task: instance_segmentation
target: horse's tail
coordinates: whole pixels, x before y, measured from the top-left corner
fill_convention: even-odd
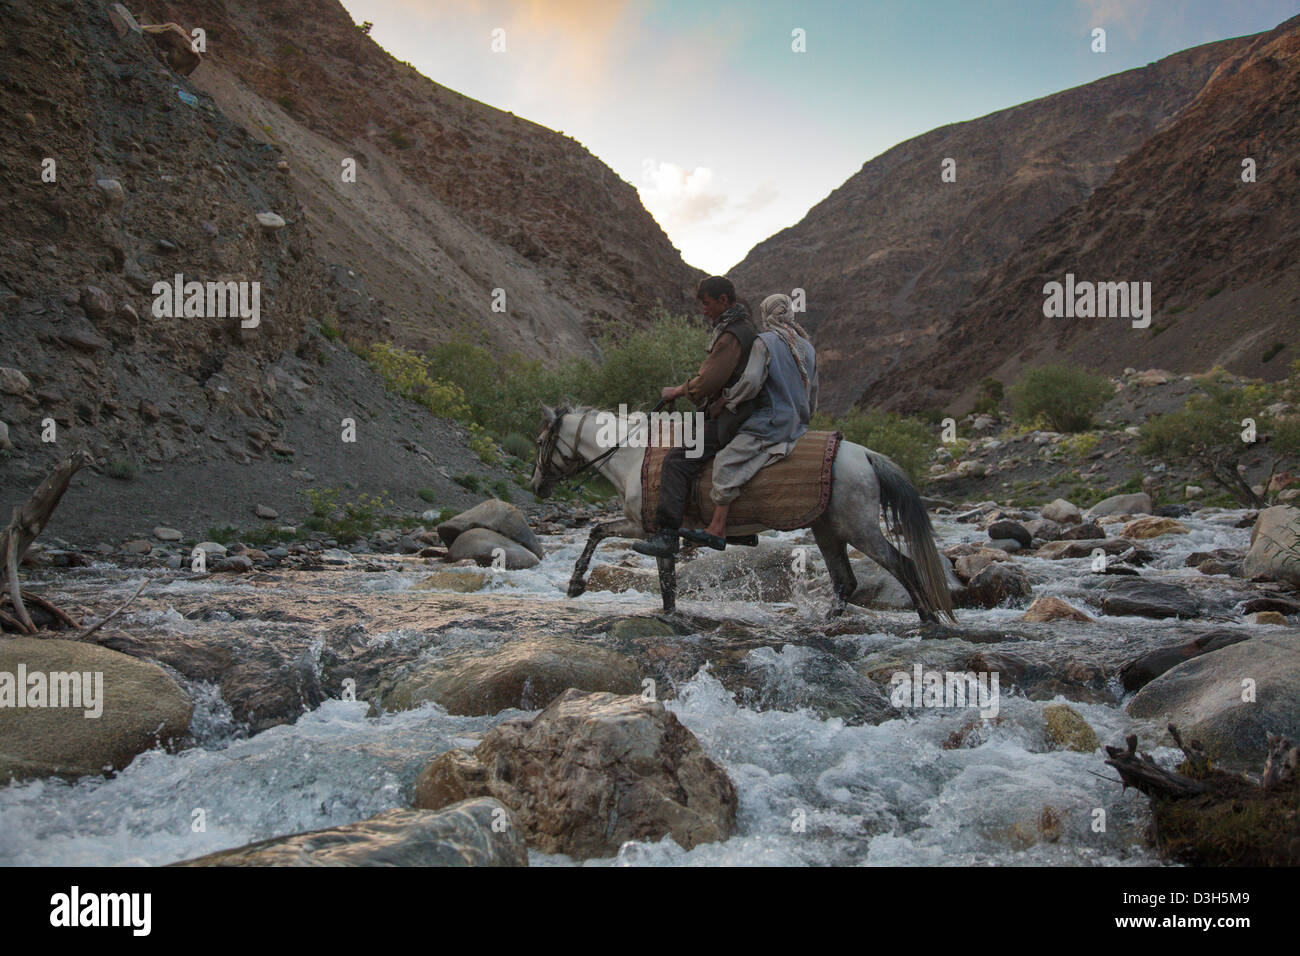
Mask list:
[[[955,622],[951,595],[944,567],[936,547],[931,522],[918,493],[905,474],[891,459],[867,449],[866,456],[877,477],[881,493],[881,515],[890,533],[906,542],[912,560],[917,570],[919,592],[929,611]]]

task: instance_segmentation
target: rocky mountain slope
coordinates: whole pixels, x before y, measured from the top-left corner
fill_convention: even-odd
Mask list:
[[[437,87],[388,59],[347,20],[337,3],[290,4],[191,4],[142,10],[143,22],[172,18],[207,29],[208,54],[193,76],[181,76],[164,63],[155,44],[104,3],[67,0],[0,0],[0,122],[10,132],[0,145],[0,514],[26,497],[53,463],[81,446],[92,450],[96,465],[78,475],[50,530],[58,536],[110,541],[163,524],[200,536],[208,526],[251,522],[255,504],[264,504],[291,523],[305,515],[304,489],[327,487],[389,493],[400,511],[463,506],[479,499],[453,480],[474,472],[488,485],[514,476],[478,461],[463,429],[396,398],[330,330],[338,326],[354,344],[389,337],[416,346],[486,313],[492,287],[506,288],[509,309],[488,332],[511,350],[592,349],[590,321],[645,320],[655,299],[689,287],[693,277],[636,199],[635,191],[573,142]],[[154,282],[259,283],[260,321],[248,327],[237,317],[155,315]],[[299,77],[288,96],[317,104],[295,121],[234,77]],[[312,69],[259,68],[257,57],[293,32]],[[358,157],[357,196],[320,181],[311,160],[338,170],[344,152]],[[271,143],[259,110],[274,111],[296,138]],[[379,289],[422,306],[406,313],[370,294]],[[406,216],[384,221],[383,189]],[[435,248],[449,269],[439,272],[421,257]],[[345,418],[355,423],[356,442],[342,440]],[[394,144],[397,131],[417,145],[407,151]],[[330,138],[356,132],[347,149]]]
[[[674,311],[685,310],[700,272],[688,267],[640,202],[637,191],[571,138],[456,93],[397,61],[359,30],[338,0],[200,0],[188,3],[147,3],[149,15],[206,30],[208,53],[192,80],[257,138],[280,146],[303,209],[303,224],[328,262],[353,270],[365,284],[340,283],[341,317],[361,338],[378,336],[389,319],[392,337],[408,345],[426,345],[456,331],[480,332],[497,352],[518,351],[548,359],[594,354],[592,336],[613,323],[644,324],[657,301]],[[492,312],[494,289],[505,290],[507,312]],[[342,164],[355,159],[356,181],[344,182]]]
[[[918,393],[896,373],[925,353],[935,381],[953,384],[948,369],[966,355],[931,355],[933,343],[952,328],[954,317],[986,276],[1048,222],[1085,200],[1106,181],[1118,163],[1192,101],[1224,60],[1246,50],[1250,39],[1233,39],[1190,49],[1149,65],[970,121],[943,127],[899,145],[872,160],[797,223],[756,246],[733,273],[746,288],[807,290],[809,322],[819,341],[825,406],[839,412],[865,396],[874,404],[918,406],[941,401],[949,392]],[[956,182],[941,182],[943,160],[955,160]],[[944,341],[964,348],[958,332]]]
[[[1259,37],[1223,61],[1173,123],[1128,155],[1101,188],[1027,239],[1022,247],[995,268],[929,351],[913,355],[889,389],[898,401],[920,406],[948,400],[986,374],[1013,381],[1022,365],[1065,359],[1112,373],[1147,360],[1177,371],[1199,371],[1218,365],[1252,376],[1278,378],[1297,354],[1296,340],[1300,327],[1300,21],[1298,17]],[[1122,318],[1056,319],[1043,317],[1043,285],[1068,273],[1090,280],[1150,281],[1153,311],[1150,328],[1138,329]],[[1255,182],[1243,181],[1243,160],[1254,160]],[[883,390],[867,391],[867,401],[884,398]]]

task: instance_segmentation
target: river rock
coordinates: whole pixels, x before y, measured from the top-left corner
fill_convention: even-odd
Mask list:
[[[480,590],[489,582],[489,575],[482,571],[476,569],[472,570],[436,570],[413,587],[418,590],[444,590],[462,593],[472,593]]]
[[[324,564],[333,565],[350,565],[353,561],[353,555],[349,552],[345,550],[337,548],[327,548],[321,552],[320,559]]]
[[[1127,577],[1107,578],[1103,577],[1093,586],[1101,592],[1100,607],[1105,614],[1115,616],[1140,616],[1158,618],[1196,618],[1200,612],[1197,601],[1187,589],[1174,583],[1154,581],[1139,577]]]
[[[528,569],[540,563],[536,555],[515,541],[489,529],[479,527],[470,529],[456,536],[449,549],[449,558],[454,561],[469,559],[484,567],[493,565],[497,552],[503,554],[504,568],[509,570]]]
[[[1188,534],[1189,530],[1185,525],[1171,517],[1153,516],[1146,516],[1126,523],[1119,533],[1121,537],[1133,539],[1148,539],[1170,534]]]
[[[1300,509],[1287,506],[1276,506],[1260,511],[1252,530],[1250,547],[1243,561],[1241,571],[1243,577],[1250,579],[1262,578],[1300,585]]]
[[[1080,522],[1081,518],[1080,508],[1065,499],[1058,498],[1042,508],[1041,513],[1042,517],[1060,524],[1072,524]]]
[[[164,526],[158,526],[153,529],[154,536],[160,540],[165,541],[180,541],[183,536],[179,530]]]
[[[1255,636],[1178,664],[1143,687],[1128,705],[1130,715],[1176,725],[1185,740],[1200,740],[1211,760],[1259,769],[1269,733],[1300,739],[1300,630],[1286,632]]]
[[[224,556],[227,552],[226,547],[220,543],[209,541],[204,541],[196,544],[192,550],[200,550],[210,557],[219,556]]]
[[[624,567],[617,565],[603,564],[592,567],[587,580],[587,591],[605,591],[618,593],[631,590],[646,593],[655,593],[658,589],[658,573],[642,569]]]
[[[1263,611],[1274,611],[1284,615],[1300,614],[1300,602],[1281,595],[1274,594],[1253,598],[1245,602],[1241,609],[1242,614],[1248,614]]]
[[[400,678],[381,700],[387,710],[405,710],[433,700],[454,715],[492,715],[509,708],[532,710],[543,708],[569,688],[631,695],[641,691],[641,675],[635,663],[621,654],[590,644],[559,638],[524,638],[489,656],[464,654],[417,666],[414,672]]]
[[[1086,540],[1061,540],[1046,543],[1037,550],[1036,557],[1053,560],[1083,558],[1091,556],[1098,548],[1108,555],[1117,555],[1129,550],[1132,546],[1128,540],[1120,538],[1105,538]]]
[[[1091,520],[1102,516],[1151,514],[1152,502],[1150,495],[1144,492],[1128,494],[1122,494],[1109,497],[1092,506],[1084,515],[1085,520]]]
[[[534,719],[507,721],[486,734],[474,751],[456,750],[438,756],[416,780],[414,806],[434,810],[474,796],[492,796],[513,810],[529,846],[548,853],[565,853],[580,859],[614,855],[626,840],[657,841],[667,834],[687,850],[701,843],[725,840],[735,829],[737,794],[726,774],[705,755],[694,735],[661,703],[632,696],[587,693],[570,688]]]
[[[452,546],[460,535],[475,528],[487,529],[520,545],[533,553],[539,559],[544,557],[542,546],[522,513],[511,504],[495,499],[489,499],[448,520],[437,525],[437,534],[448,547]]]
[[[1008,520],[1000,520],[991,524],[987,530],[988,537],[995,542],[1004,539],[1011,539],[1015,541],[1022,547],[1029,547],[1032,540],[1032,535],[1026,528],[1017,522]]]
[[[1057,540],[1066,529],[1058,522],[1045,518],[1039,518],[1025,522],[1024,527],[1031,534],[1032,538],[1047,541]]]
[[[1027,609],[1021,620],[1034,623],[1044,623],[1060,619],[1083,622],[1094,622],[1091,617],[1057,597],[1046,596],[1035,599]]]
[[[349,825],[278,837],[174,864],[188,867],[215,866],[299,867],[314,866],[400,866],[404,867],[527,866],[527,850],[514,814],[506,807],[491,798],[475,798],[434,811],[417,809],[394,809]]]
[[[1004,562],[1013,561],[1006,552],[991,548],[981,548],[974,553],[957,557],[954,563],[954,569],[957,577],[963,584],[967,583],[986,567],[995,562]]]
[[[1064,704],[1054,704],[1043,708],[1045,735],[1050,749],[1059,750],[1069,750],[1082,753],[1092,753],[1099,748],[1100,742],[1096,733],[1082,716],[1072,708]]]
[[[254,509],[255,516],[261,519],[268,520],[276,520],[279,516],[277,511],[263,504],[257,504]]]
[[[1010,600],[1029,596],[1032,590],[1026,573],[1018,565],[1001,563],[992,563],[975,575],[967,585],[965,602],[970,606],[992,608]]]
[[[1273,625],[1284,626],[1288,623],[1283,615],[1275,611],[1260,611],[1246,615],[1247,622],[1253,625]]]
[[[7,638],[0,641],[0,676],[0,691],[0,782],[58,775],[72,777],[122,769],[137,755],[160,744],[166,747],[179,741],[187,732],[193,707],[189,698],[163,668],[93,644],[51,639]],[[102,675],[98,681],[92,676],[90,686],[99,694],[93,706],[87,707],[83,690],[80,707],[53,706],[56,682],[51,675],[72,673]],[[44,675],[46,686],[45,706],[16,707],[16,693],[26,692],[29,704],[33,702],[31,680],[37,673]],[[28,676],[28,687],[17,687],[20,664]],[[98,709],[99,717],[85,715]]]
[[[1251,636],[1248,632],[1233,630],[1216,630],[1201,635],[1190,641],[1171,647],[1161,648],[1145,654],[1122,665],[1119,671],[1119,678],[1126,691],[1136,691],[1173,667],[1185,661],[1247,639]]]
[[[1100,525],[1094,522],[1084,522],[1064,531],[1058,536],[1058,540],[1078,541],[1102,539],[1106,537],[1106,532]]]

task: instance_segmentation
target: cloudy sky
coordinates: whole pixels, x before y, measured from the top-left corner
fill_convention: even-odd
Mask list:
[[[708,3],[682,0],[341,0],[356,22],[372,21],[372,39],[443,86],[573,136],[639,190],[644,203],[689,263],[711,272],[725,272],[762,239],[794,223],[870,158],[913,136],[1139,66],[1194,45],[1267,30],[1300,12],[1300,0],[913,0]],[[1106,53],[1092,52],[1092,30],[1106,29]],[[793,51],[795,30],[803,30],[805,52]]]

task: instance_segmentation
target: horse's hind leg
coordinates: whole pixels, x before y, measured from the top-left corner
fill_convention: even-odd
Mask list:
[[[625,519],[599,523],[592,527],[586,546],[576,563],[568,586],[567,597],[574,598],[579,596],[587,590],[585,576],[595,551],[601,541],[609,537],[639,537],[641,532]]]
[[[832,605],[826,616],[828,620],[838,617],[843,613],[857,586],[856,579],[847,555],[845,541],[835,535],[826,519],[822,518],[812,525],[813,534],[829,573],[833,591]]]
[[[860,531],[861,537],[853,541],[854,546],[863,552],[893,575],[907,591],[922,622],[937,622],[938,618],[929,608],[923,597],[919,575],[913,561],[888,541],[877,525],[869,525]]]

